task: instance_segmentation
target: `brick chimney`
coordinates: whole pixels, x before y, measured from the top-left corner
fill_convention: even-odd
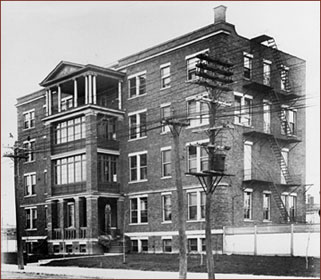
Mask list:
[[[215,7],[214,10],[214,24],[220,23],[222,22],[226,22],[226,11],[227,7],[222,5]]]

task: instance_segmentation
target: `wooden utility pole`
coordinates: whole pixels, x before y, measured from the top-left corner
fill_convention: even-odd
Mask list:
[[[203,86],[209,91],[209,98],[200,98],[202,102],[206,102],[209,108],[209,129],[207,130],[209,137],[209,143],[207,147],[204,147],[208,153],[208,171],[188,173],[198,178],[206,194],[205,217],[205,237],[206,249],[207,263],[208,279],[215,279],[214,259],[213,258],[211,231],[212,225],[212,197],[216,188],[224,176],[232,176],[224,173],[224,170],[218,170],[214,163],[215,161],[215,151],[222,149],[228,150],[229,147],[217,147],[215,141],[216,136],[222,128],[219,127],[215,128],[216,114],[218,106],[223,105],[229,105],[225,102],[219,100],[220,93],[230,91],[230,89],[225,86],[233,81],[229,78],[233,74],[230,69],[232,65],[228,62],[224,62],[219,59],[213,58],[206,54],[201,54],[197,57],[201,60],[197,65],[197,71],[196,75],[201,78],[195,82]]]
[[[20,181],[19,166],[20,160],[26,158],[24,151],[25,150],[18,147],[13,147],[13,154],[4,154],[4,157],[8,157],[13,159],[14,163],[14,193],[15,199],[16,221],[16,228],[17,250],[17,259],[18,269],[23,270],[24,268],[23,250],[21,234],[20,215],[21,217],[20,210],[19,199],[18,195],[20,186]]]
[[[184,204],[184,196],[183,191],[181,174],[180,155],[180,150],[179,152],[180,144],[179,137],[182,127],[188,125],[187,121],[183,121],[171,119],[167,119],[162,121],[163,124],[169,125],[172,134],[174,147],[175,167],[175,178],[177,193],[178,217],[179,239],[179,279],[187,279],[187,248],[186,225],[186,215],[184,209],[185,209]]]

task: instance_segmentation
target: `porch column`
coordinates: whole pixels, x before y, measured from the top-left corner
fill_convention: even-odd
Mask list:
[[[88,104],[88,77],[86,74],[85,79],[85,104]]]
[[[119,81],[118,84],[118,109],[121,110],[122,108],[122,81]]]
[[[48,92],[48,106],[49,106],[48,110],[48,114],[51,115],[52,113],[52,98],[51,89],[49,89]]]
[[[123,234],[124,234],[126,230],[125,226],[126,222],[126,218],[124,216],[124,197],[121,197],[117,199],[117,229],[119,229],[122,235]]]
[[[61,88],[59,84],[58,87],[58,112],[61,112]]]
[[[80,198],[78,197],[74,197],[75,207],[75,224],[76,234],[76,238],[80,238],[80,204],[79,202]]]
[[[97,102],[97,94],[96,90],[97,92],[96,85],[96,75],[93,75],[93,104],[96,104]]]
[[[61,237],[63,240],[65,236],[64,232],[66,216],[66,211],[67,201],[63,199],[59,199],[59,227],[61,231]]]
[[[88,89],[89,87],[89,103],[92,104],[92,75],[90,74],[88,75],[89,81],[88,85],[89,83]]]
[[[86,206],[87,214],[87,228],[88,238],[97,238],[98,236],[99,221],[98,220],[98,197],[88,196],[90,197],[86,197],[86,201],[87,207]]]
[[[78,92],[77,83],[77,79],[74,79],[74,107],[76,108],[78,104]]]

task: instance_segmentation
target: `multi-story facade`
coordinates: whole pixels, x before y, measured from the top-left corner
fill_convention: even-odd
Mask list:
[[[199,96],[208,97],[208,90],[197,83],[198,55],[202,53],[228,61],[233,65],[233,82],[220,98],[231,106],[218,109],[216,121],[217,125],[228,124],[234,128],[223,130],[215,137],[219,143],[231,147],[225,154],[225,171],[233,176],[224,178],[217,188],[213,197],[213,250],[222,251],[223,227],[292,222],[305,222],[305,61],[278,50],[272,38],[264,35],[249,40],[237,34],[234,26],[225,21],[225,6],[215,7],[215,20],[213,24],[120,60],[110,68],[62,62],[40,83],[43,89],[18,99],[18,144],[23,148],[28,157],[19,163],[19,194],[21,214],[21,224],[25,225],[22,235],[28,251],[47,251],[51,253],[97,253],[106,251],[104,240],[119,240],[123,233],[131,239],[131,250],[141,252],[174,252],[178,250],[177,203],[174,163],[178,159],[181,166],[187,228],[188,247],[191,252],[204,250],[205,224],[204,216],[205,200],[204,191],[196,178],[184,173],[207,170],[208,155],[202,145],[209,142],[207,133],[199,131],[209,128],[209,109]],[[182,128],[180,136],[180,159],[174,157],[171,130],[161,121],[173,117],[189,121],[189,126]]]

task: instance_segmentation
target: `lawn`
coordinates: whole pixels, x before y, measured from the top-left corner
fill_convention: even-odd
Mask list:
[[[229,255],[214,255],[216,273],[230,273],[243,274],[266,275],[291,276],[305,277],[320,277],[320,258],[308,258],[308,269],[306,269],[306,263],[305,258],[301,257],[257,256]],[[91,267],[103,268],[124,269],[146,270],[157,271],[178,271],[178,254],[128,254],[126,257],[126,263],[123,263],[123,256],[100,256],[76,259],[58,260],[52,261],[45,265],[52,266],[68,266]],[[188,272],[206,272],[206,260],[204,256],[202,265],[200,255],[188,255]]]

